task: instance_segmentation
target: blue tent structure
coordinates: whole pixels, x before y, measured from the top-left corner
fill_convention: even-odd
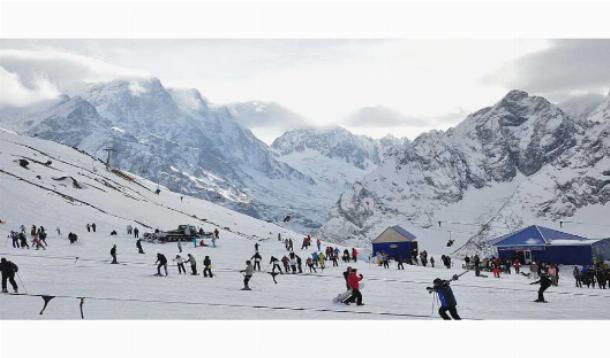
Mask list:
[[[521,262],[526,264],[532,261],[571,265],[589,265],[597,261],[610,260],[610,239],[592,239],[536,225],[532,225],[512,233],[499,237],[488,242],[492,246],[497,249],[498,256],[502,259],[510,259],[519,258]]]
[[[393,226],[389,227],[380,234],[376,239],[372,241],[372,253],[374,257],[379,252],[384,252],[390,257],[395,259],[399,257],[406,260],[414,255],[417,255],[418,249],[418,244],[416,238],[417,237],[397,224]]]

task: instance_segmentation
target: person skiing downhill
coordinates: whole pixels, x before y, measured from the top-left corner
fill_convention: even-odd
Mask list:
[[[435,292],[436,293],[441,305],[438,311],[443,320],[451,320],[452,317],[455,320],[461,320],[461,317],[459,316],[456,308],[457,304],[455,297],[452,290],[450,286],[450,280],[443,280],[439,278],[435,278],[433,282],[433,287],[426,287],[429,293]],[[456,280],[458,276],[454,275],[452,280]],[[451,319],[447,314],[447,310],[451,316]]]
[[[547,302],[544,298],[544,291],[545,291],[552,285],[552,281],[548,274],[544,272],[540,274],[540,279],[529,284],[531,285],[540,284],[540,287],[538,291],[538,298],[533,302],[542,303],[547,303]]]
[[[246,260],[246,267],[245,269],[240,271],[240,273],[244,273],[244,281],[243,279],[244,286],[241,290],[252,290],[249,286],[249,282],[252,277],[254,273],[254,268],[252,265],[250,260]]]
[[[1,257],[0,261],[1,283],[2,289],[2,293],[8,293],[7,286],[7,281],[10,283],[15,293],[18,293],[18,286],[14,278],[15,275],[18,271],[18,266],[12,262]]]
[[[155,263],[156,265],[157,263],[157,272],[156,276],[161,276],[161,269],[163,266],[165,273],[166,278],[168,276],[167,265],[167,259],[163,254],[159,253],[157,253],[157,259]]]

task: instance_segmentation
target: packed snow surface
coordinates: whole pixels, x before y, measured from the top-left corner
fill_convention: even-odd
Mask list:
[[[79,297],[85,297],[83,307],[85,319],[439,319],[432,310],[435,298],[424,290],[435,277],[447,278],[462,271],[458,260],[452,269],[406,266],[406,270],[383,269],[366,261],[367,249],[360,249],[362,259],[354,265],[364,276],[364,306],[334,304],[331,299],[344,290],[345,284],[342,275],[348,264],[342,263],[335,269],[329,262],[325,271],[314,274],[279,275],[275,285],[267,272],[270,255],[280,258],[287,253],[282,243],[276,240],[278,233],[295,241],[296,253],[304,259],[315,249],[300,250],[302,235],[202,200],[170,192],[162,186],[160,195],[153,194],[157,184],[128,173],[108,171],[100,161],[73,149],[53,142],[20,136],[6,131],[0,131],[0,233],[4,237],[21,225],[43,225],[49,233],[47,250],[14,249],[8,239],[0,247],[0,254],[20,266],[17,281],[23,294],[55,296],[41,316],[42,299],[36,296],[0,295],[0,319],[80,319]],[[537,286],[527,285],[532,281],[522,276],[504,276],[500,279],[484,278],[468,273],[452,284],[463,319],[610,319],[610,290],[574,289],[569,268],[562,267],[560,285],[546,291],[548,304],[535,304]],[[180,224],[190,224],[203,227],[206,232],[219,227],[220,237],[216,247],[195,247],[183,242],[183,257],[190,252],[196,257],[200,273],[204,255],[209,255],[213,263],[214,278],[178,274],[171,260],[178,252],[176,243],[162,244],[143,243],[146,254],[137,254],[134,238],[126,234],[126,225],[138,226],[142,233],[157,228],[166,231]],[[263,272],[255,274],[251,282],[252,291],[241,291],[243,262],[254,254],[254,243],[260,244]],[[170,262],[169,277],[154,277],[156,252],[164,253]],[[119,265],[111,265],[109,251],[113,244],[117,244]],[[72,231],[79,235],[79,242],[71,246],[65,236]],[[85,224],[97,223],[97,233],[87,233]],[[75,187],[71,181],[53,179],[69,176],[76,180],[80,188]],[[19,158],[30,161],[27,169],[18,165]],[[61,228],[62,236],[57,236],[56,227]],[[118,236],[110,236],[111,230],[117,230]],[[420,241],[421,248],[425,249],[428,243]]]

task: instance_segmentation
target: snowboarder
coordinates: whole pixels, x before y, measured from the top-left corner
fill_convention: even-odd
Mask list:
[[[186,261],[190,263],[191,269],[191,274],[194,275],[198,275],[196,265],[196,261],[194,257],[189,253],[188,255],[187,253],[188,258]]]
[[[117,249],[116,244],[114,244],[110,251],[110,255],[112,256],[112,260],[111,264],[118,264],[117,257]]]
[[[157,259],[155,263],[156,265],[157,263],[157,272],[156,276],[161,276],[161,269],[163,266],[165,273],[166,278],[168,276],[167,265],[167,259],[163,254],[159,253],[157,253]]]
[[[139,230],[136,226],[133,231],[134,237],[135,238],[139,238]]]
[[[1,257],[0,261],[1,283],[2,289],[2,293],[8,293],[7,286],[7,281],[10,283],[15,293],[18,293],[18,286],[14,278],[15,275],[18,271],[18,266],[12,262]]]
[[[272,255],[269,264],[273,264],[271,272],[274,273],[275,273],[276,267],[280,274],[284,274],[283,273],[279,264],[279,260],[273,256]]]
[[[136,242],[136,246],[138,250],[138,253],[141,254],[145,254],[145,253],[142,246],[141,241],[143,240],[139,239]]]
[[[429,293],[435,292],[440,302],[441,306],[438,311],[443,320],[450,320],[452,318],[455,320],[461,320],[461,317],[459,316],[456,308],[457,304],[455,297],[449,283],[453,280],[457,280],[458,276],[454,275],[452,280],[443,280],[439,278],[434,279],[433,283],[433,287],[426,287]],[[447,315],[447,310],[451,316],[451,318]]]
[[[254,268],[252,265],[250,260],[246,260],[246,267],[244,270],[239,271],[244,274],[244,278],[243,282],[245,287],[241,289],[244,290],[252,290],[249,286],[249,282],[252,277],[254,273]]]
[[[173,261],[175,261],[177,265],[179,273],[179,275],[183,273],[186,274],[186,270],[184,264],[184,260],[178,253]]]
[[[547,301],[545,301],[543,293],[546,290],[552,285],[552,281],[550,278],[547,273],[541,273],[540,278],[540,279],[529,284],[531,285],[540,284],[540,287],[538,291],[538,298],[533,302],[543,303],[547,303]]]
[[[203,263],[204,270],[203,271],[204,277],[208,277],[208,273],[209,275],[209,277],[212,278],[213,276],[213,274],[211,270],[212,266],[211,260],[209,256],[205,256]]]
[[[365,305],[362,301],[363,297],[359,289],[360,287],[360,282],[363,278],[363,275],[357,273],[357,269],[353,268],[349,274],[347,279],[349,288],[352,290],[352,294],[350,298],[344,302],[347,305],[355,301],[358,306]]]

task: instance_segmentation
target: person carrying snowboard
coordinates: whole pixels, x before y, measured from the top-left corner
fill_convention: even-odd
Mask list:
[[[252,265],[250,260],[246,260],[246,267],[244,270],[239,271],[244,274],[244,278],[243,282],[245,287],[241,289],[244,290],[252,290],[249,286],[249,282],[252,277],[254,273],[254,268]]]
[[[186,261],[187,262],[190,264],[191,268],[191,274],[194,275],[198,275],[196,265],[196,261],[194,257],[193,257],[191,253],[187,254],[188,257]]]
[[[540,279],[529,284],[531,285],[538,284],[540,284],[540,287],[538,291],[538,298],[533,302],[542,303],[547,303],[547,301],[545,301],[543,293],[552,285],[552,281],[548,274],[544,272],[540,274]]]
[[[179,273],[179,275],[183,273],[186,274],[186,270],[184,264],[184,260],[178,253],[173,261],[175,261],[177,265]]]
[[[111,264],[118,264],[117,257],[117,249],[116,244],[114,244],[110,251],[110,255],[112,256],[112,260]]]
[[[0,262],[1,281],[2,293],[8,293],[7,286],[7,281],[10,283],[15,293],[18,293],[18,286],[14,278],[15,275],[18,271],[18,266],[12,262],[1,257]]]
[[[138,250],[138,253],[141,254],[145,254],[145,251],[144,253],[143,248],[141,242],[143,240],[139,239],[136,242],[136,246]]]
[[[443,280],[439,278],[434,279],[433,283],[433,287],[426,287],[429,293],[435,292],[440,302],[439,314],[443,320],[451,320],[452,317],[455,320],[461,320],[461,318],[458,314],[456,306],[457,304],[455,297],[452,290],[450,286],[450,282],[457,279],[458,275],[454,275],[453,280]],[[451,318],[447,314],[447,310],[451,316]]]
[[[204,277],[208,277],[208,274],[211,279],[213,276],[213,274],[211,270],[212,266],[211,260],[209,256],[205,256],[203,263],[204,268],[203,273]]]
[[[161,276],[161,269],[163,266],[165,273],[166,278],[168,276],[167,263],[167,259],[163,254],[159,253],[157,253],[157,259],[155,263],[156,265],[157,263],[157,272],[156,276]]]

